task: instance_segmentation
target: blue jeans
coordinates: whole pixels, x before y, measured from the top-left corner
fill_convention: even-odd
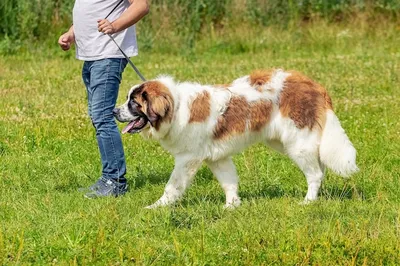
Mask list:
[[[102,166],[102,178],[110,179],[122,183],[126,183],[126,164],[121,137],[113,115],[113,110],[115,107],[123,71],[127,63],[126,59],[115,58],[92,61],[85,61],[83,65],[82,76],[87,90],[88,104],[88,112],[96,131],[96,136],[101,158]]]

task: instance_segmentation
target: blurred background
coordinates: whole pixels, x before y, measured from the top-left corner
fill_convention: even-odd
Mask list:
[[[257,43],[249,42],[248,37],[259,36],[260,30],[267,28],[297,32],[297,36],[292,36],[291,40],[301,39],[302,35],[311,34],[298,31],[314,25],[351,26],[373,31],[377,27],[389,27],[394,23],[399,27],[400,0],[258,0],[152,0],[149,15],[139,22],[138,31],[140,47],[142,50],[154,50],[162,52],[173,52],[192,51],[196,49],[218,49],[233,53],[244,52],[262,48],[270,44],[268,40],[257,39]],[[49,47],[57,48],[56,43],[59,35],[68,29],[72,22],[72,9],[74,4],[74,0],[2,0],[0,4],[0,54],[4,55],[24,51],[33,50],[38,47]],[[341,33],[346,36],[346,31]],[[63,56],[74,56],[71,54]]]

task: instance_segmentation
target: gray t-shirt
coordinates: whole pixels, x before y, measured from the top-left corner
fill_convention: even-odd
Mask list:
[[[76,58],[80,60],[91,61],[109,58],[122,58],[124,57],[110,37],[103,33],[98,31],[97,24],[97,20],[105,18],[113,8],[117,5],[120,0],[76,0],[73,10],[73,20],[76,48]],[[135,26],[131,26],[123,31],[113,34],[115,40],[129,57],[137,55],[138,51],[136,39],[136,35]],[[124,0],[112,14],[107,18],[111,23],[118,18],[128,8],[130,4],[128,0]]]

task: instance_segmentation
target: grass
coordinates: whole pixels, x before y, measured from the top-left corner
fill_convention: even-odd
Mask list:
[[[86,200],[77,189],[90,184],[100,176],[100,162],[93,129],[86,114],[85,93],[80,76],[81,63],[60,51],[40,49],[30,53],[0,57],[0,264],[103,265],[188,265],[396,265],[400,259],[400,71],[399,28],[390,24],[380,28],[322,25],[286,31],[270,29],[241,31],[235,34],[202,39],[194,52],[163,49],[160,40],[159,49],[142,52],[134,61],[145,76],[150,79],[162,73],[168,73],[180,80],[194,80],[204,83],[226,83],[255,69],[278,67],[302,71],[327,87],[333,99],[335,109],[347,133],[357,149],[360,172],[347,181],[328,171],[318,202],[307,206],[298,205],[306,193],[306,181],[302,174],[291,161],[261,145],[257,145],[234,157],[241,180],[240,195],[243,200],[242,206],[232,212],[223,210],[223,192],[209,170],[204,167],[197,174],[194,183],[180,203],[173,207],[147,211],[143,207],[154,202],[161,195],[173,166],[173,159],[155,142],[144,141],[138,136],[123,136],[127,160],[130,191],[125,197],[94,200]],[[126,68],[119,98],[122,103],[130,86],[140,81],[132,69]]]

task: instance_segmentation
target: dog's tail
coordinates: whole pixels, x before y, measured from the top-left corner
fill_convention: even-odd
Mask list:
[[[356,151],[346,134],[339,121],[337,117],[332,110],[328,110],[326,114],[326,123],[322,133],[322,135],[319,149],[321,162],[340,176],[347,177],[358,171],[358,168],[356,164]]]

